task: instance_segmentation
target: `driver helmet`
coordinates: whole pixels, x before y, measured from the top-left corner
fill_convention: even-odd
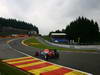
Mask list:
[[[42,52],[49,53],[49,49],[44,49],[44,51]]]

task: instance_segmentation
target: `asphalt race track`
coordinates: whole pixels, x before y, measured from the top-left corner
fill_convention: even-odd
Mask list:
[[[10,44],[7,44],[8,40],[11,40],[9,39],[0,39],[0,59],[11,58],[16,58],[20,57],[25,56],[24,54],[17,52],[12,48],[8,45]]]
[[[51,62],[59,64],[65,66],[76,69],[87,72],[91,73],[95,75],[100,75],[100,53],[82,53],[66,52],[60,51],[59,54],[60,52],[60,57],[59,59],[55,59],[49,60],[47,61],[51,61]],[[14,58],[18,57],[27,56],[29,55],[34,56],[34,52],[40,49],[35,48],[22,45],[21,42],[24,38],[19,38],[21,39],[15,39],[9,43],[7,43],[7,40],[11,40],[9,39],[0,39],[0,58]]]

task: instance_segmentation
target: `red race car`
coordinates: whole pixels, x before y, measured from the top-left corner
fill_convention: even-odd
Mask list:
[[[37,52],[35,52],[35,56],[37,56],[41,57],[45,59],[54,58],[58,58],[59,56],[59,54],[57,50],[55,49],[44,49],[44,50]]]

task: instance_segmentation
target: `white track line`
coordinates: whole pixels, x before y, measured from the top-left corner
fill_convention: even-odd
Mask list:
[[[52,64],[57,65],[63,67],[76,71],[80,72],[85,73],[88,75],[92,75],[94,74],[83,72],[85,71],[79,71],[81,70],[74,69],[67,67],[60,65],[52,63]],[[21,43],[26,46],[29,46],[25,44],[24,41],[23,39]],[[38,58],[37,58],[38,59],[44,61],[46,61]],[[51,63],[50,61],[49,63]]]
[[[8,41],[7,42],[8,47],[16,51],[17,52],[22,54],[26,56],[30,56],[30,55],[20,51],[10,46],[9,43],[17,39],[13,39]]]
[[[45,61],[52,64],[57,65],[61,67],[63,67],[67,69],[71,69],[71,70],[83,73],[87,75],[93,75],[93,74],[82,71],[75,69],[67,67],[61,65],[55,64],[51,62],[48,62],[48,61],[37,58],[36,59],[43,61]]]
[[[29,46],[23,42],[26,40],[22,40],[21,43],[22,45],[27,46]]]
[[[17,39],[13,39],[8,41],[7,42],[7,43],[9,47],[10,48],[11,48],[20,53],[24,55],[33,57],[34,56],[29,55],[18,50],[13,48],[9,45],[9,43]],[[92,75],[94,74],[83,72],[85,71],[79,71],[81,70],[74,69],[67,67],[56,64],[52,63],[52,64],[56,65],[70,69],[72,69],[72,70],[80,72],[85,73],[88,75]],[[24,43],[24,39],[21,43],[26,46],[28,46]],[[46,61],[38,58],[37,58],[38,59],[44,61]],[[51,63],[50,61],[49,63]],[[48,62],[48,61],[47,60],[47,62]]]

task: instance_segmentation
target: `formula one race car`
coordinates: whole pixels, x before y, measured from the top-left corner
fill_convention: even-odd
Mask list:
[[[59,54],[57,50],[55,49],[44,49],[44,50],[37,52],[39,51],[35,52],[35,56],[37,56],[45,59],[46,60],[50,58],[59,58]]]

